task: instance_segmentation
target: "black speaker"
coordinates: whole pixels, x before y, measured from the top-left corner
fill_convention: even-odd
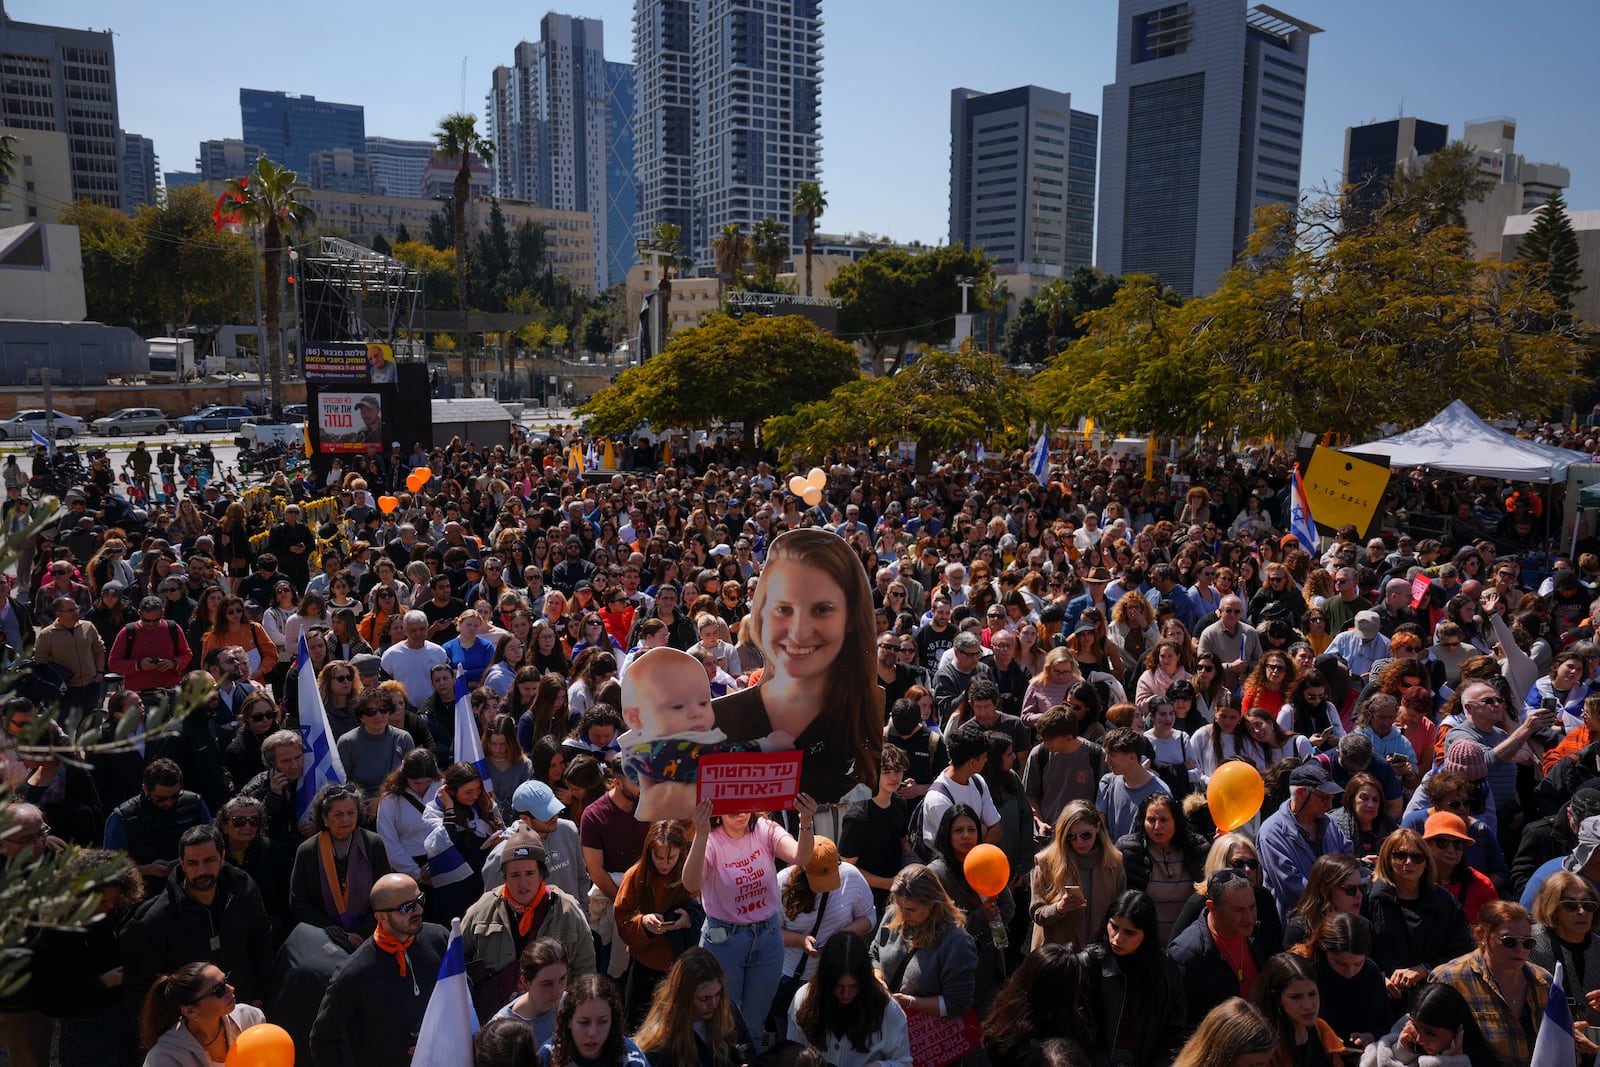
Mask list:
[[[401,440],[403,449],[408,453],[412,444],[418,441],[430,447],[434,444],[431,400],[432,392],[429,368],[425,362],[415,361],[397,362],[397,394],[391,440]]]

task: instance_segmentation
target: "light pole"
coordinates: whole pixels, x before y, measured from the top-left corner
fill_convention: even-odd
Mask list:
[[[658,355],[664,342],[665,326],[669,312],[670,288],[665,277],[665,268],[661,262],[662,258],[675,256],[677,249],[676,243],[654,238],[636,239],[636,250],[639,255],[648,259],[652,268],[658,272],[657,294],[664,294],[661,307],[651,306],[649,318],[649,351],[652,356]]]

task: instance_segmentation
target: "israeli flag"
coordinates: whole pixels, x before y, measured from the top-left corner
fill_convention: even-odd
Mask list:
[[[975,447],[974,456],[974,461],[976,465],[981,466],[985,464],[986,458],[985,449],[980,441]]]
[[[347,779],[339,757],[318,686],[315,672],[311,667],[305,633],[300,634],[297,659],[300,730],[306,754],[305,769],[297,790],[296,803],[296,819],[305,818],[315,793],[327,784],[342,784]]]
[[[456,682],[456,698],[454,733],[454,754],[456,761],[473,763],[482,775],[484,791],[493,797],[494,791],[490,765],[485,756],[481,739],[471,705],[470,696],[471,688],[464,675],[458,675]]]
[[[1029,469],[1040,484],[1045,484],[1047,478],[1049,454],[1048,430],[1041,432],[1029,456]]]
[[[1542,1024],[1539,1028],[1529,1067],[1569,1067],[1575,1062],[1576,1052],[1573,1023],[1563,984],[1563,965],[1557,963]]]
[[[55,452],[55,446],[54,442],[43,435],[36,430],[31,431],[32,442],[36,445],[46,448],[47,452],[50,456],[54,456]]]
[[[1306,552],[1315,556],[1317,551],[1318,536],[1298,463],[1294,468],[1290,493],[1290,531]]]
[[[449,942],[420,1026],[412,1062],[430,1067],[474,1067],[473,1038],[479,1028],[466,975],[461,920],[457,918],[452,920]]]

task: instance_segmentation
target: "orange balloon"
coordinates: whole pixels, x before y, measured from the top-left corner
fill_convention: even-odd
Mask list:
[[[789,479],[788,486],[791,492],[795,495],[800,496],[804,494],[809,484],[805,478],[797,474]]]
[[[421,477],[422,469],[412,471],[407,477],[406,482],[407,487],[414,493],[419,492],[425,483],[426,479]]]
[[[378,498],[378,504],[381,511],[385,514],[390,514],[399,506],[399,499],[390,495],[385,495]]]
[[[821,490],[814,486],[808,485],[801,495],[804,502],[810,506],[816,506],[822,499],[822,495]]]
[[[982,897],[998,896],[1008,886],[1011,873],[1006,855],[1000,848],[992,844],[984,843],[976,846],[968,853],[964,861],[964,872],[969,885]]]
[[[432,475],[431,468],[427,467],[419,467],[413,471],[419,478],[421,484],[424,485],[431,479]]]
[[[294,1067],[295,1053],[292,1037],[282,1027],[269,1023],[261,1023],[243,1030],[229,1051],[225,1060],[226,1067]]]
[[[1207,791],[1208,806],[1218,832],[1229,832],[1249,822],[1260,809],[1264,800],[1264,783],[1260,773],[1253,765],[1235,760],[1223,764],[1210,779]]]

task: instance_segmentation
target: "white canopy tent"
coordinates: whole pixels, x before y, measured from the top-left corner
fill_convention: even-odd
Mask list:
[[[1372,442],[1340,449],[1347,453],[1387,456],[1391,467],[1425,466],[1475,476],[1545,484],[1564,480],[1570,464],[1589,460],[1586,455],[1562,448],[1521,439],[1488,425],[1461,400],[1455,400],[1427,423],[1400,434]]]

